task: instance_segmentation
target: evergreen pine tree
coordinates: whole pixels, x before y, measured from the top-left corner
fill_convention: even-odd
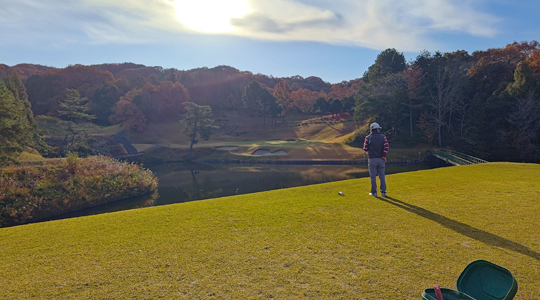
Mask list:
[[[66,97],[64,101],[59,102],[61,109],[58,110],[60,118],[64,120],[65,128],[65,132],[64,139],[60,146],[60,156],[66,156],[68,152],[72,151],[73,146],[77,143],[77,139],[79,139],[79,144],[83,144],[87,141],[84,136],[85,130],[78,125],[89,122],[97,117],[88,113],[90,110],[87,97],[81,98],[79,92],[74,89],[67,89]]]
[[[208,140],[213,131],[218,129],[220,127],[214,124],[214,120],[212,117],[213,115],[211,106],[206,105],[199,105],[195,103],[191,102],[186,102],[183,104],[186,108],[186,112],[180,122],[185,125],[183,132],[187,133],[190,138],[191,142],[189,150],[189,153],[192,153],[192,149],[194,144],[198,142],[197,135],[206,140]]]
[[[14,71],[11,75],[7,77],[6,82],[6,86],[12,93],[16,99],[24,105],[24,109],[28,122],[31,127],[32,135],[32,142],[30,146],[34,148],[40,152],[40,153],[45,154],[51,150],[50,146],[45,143],[39,133],[38,129],[38,125],[35,120],[34,115],[31,104],[28,98],[27,92],[25,87],[17,73]]]
[[[27,117],[24,104],[16,98],[12,92],[8,89],[4,83],[0,80],[0,164],[17,161],[18,156],[26,147],[32,143],[33,129],[28,120]]]
[[[5,83],[7,88],[11,91],[15,98],[22,102],[24,105],[25,111],[29,124],[33,127],[37,129],[37,124],[34,118],[34,115],[27,95],[26,88],[20,79],[17,72],[13,71],[12,75],[8,76]]]

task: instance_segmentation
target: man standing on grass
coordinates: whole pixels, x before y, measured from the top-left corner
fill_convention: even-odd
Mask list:
[[[372,123],[370,126],[371,134],[366,137],[364,143],[363,150],[368,152],[368,164],[371,181],[371,193],[368,194],[377,198],[377,184],[376,179],[378,174],[380,181],[380,189],[382,197],[386,197],[385,165],[386,161],[386,156],[389,150],[389,144],[387,139],[384,135],[380,133],[381,129],[382,129],[378,123]]]

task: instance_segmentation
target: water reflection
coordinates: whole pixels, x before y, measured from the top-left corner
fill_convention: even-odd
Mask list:
[[[322,183],[356,178],[369,177],[367,165],[272,165],[214,164],[210,165],[204,164],[187,164],[171,163],[169,164],[145,165],[159,178],[159,196],[156,194],[133,198],[93,208],[88,209],[62,216],[61,218],[74,217],[159,205],[178,203],[243,194]],[[387,174],[397,173],[418,170],[428,168],[423,165],[386,165]]]

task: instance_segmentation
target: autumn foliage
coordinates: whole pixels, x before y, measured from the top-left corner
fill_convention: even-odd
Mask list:
[[[396,142],[412,145],[423,143],[439,147],[448,147],[489,160],[520,161],[540,161],[540,137],[538,133],[540,126],[540,43],[533,41],[508,44],[504,47],[472,52],[472,55],[463,50],[444,53],[423,51],[403,68],[392,68],[395,57],[404,55],[389,49],[383,51],[358,85],[358,92],[355,96],[356,100],[355,117],[357,121],[366,123],[374,119],[386,129],[385,135]],[[400,57],[397,61],[403,62],[405,57]]]
[[[321,96],[329,99],[339,99],[353,95],[359,79],[332,85],[315,76],[304,78],[298,75],[287,78],[279,78],[243,71],[227,66],[218,66],[214,68],[200,68],[184,71],[147,66],[130,63],[106,64],[89,66],[75,65],[61,69],[28,64],[23,64],[12,67],[0,64],[0,77],[6,77],[9,72],[16,71],[24,81],[34,113],[38,115],[58,116],[59,104],[66,96],[66,89],[76,89],[81,96],[89,98],[90,113],[96,116],[95,123],[102,125],[123,123],[126,129],[133,131],[143,131],[148,123],[178,121],[181,115],[185,113],[183,103],[191,101],[199,105],[209,105],[215,110],[236,110],[243,109],[242,97],[249,82],[256,81],[273,95],[280,108],[280,113],[300,112],[309,113],[314,100]]]
[[[100,125],[121,124],[130,131],[143,131],[148,124],[163,122],[177,122],[185,112],[183,103],[192,102],[198,105],[210,106],[216,114],[226,115],[228,111],[236,111],[253,118],[255,125],[260,117],[265,127],[267,117],[274,121],[293,113],[322,115],[341,111],[353,112],[359,124],[376,119],[387,130],[386,135],[395,140],[408,144],[429,143],[441,147],[452,147],[481,157],[504,160],[508,157],[524,160],[538,159],[540,155],[539,137],[536,133],[525,136],[513,134],[520,128],[514,117],[521,110],[518,106],[529,102],[533,104],[529,114],[521,117],[527,128],[536,128],[540,93],[540,42],[513,42],[503,47],[476,51],[471,54],[463,50],[444,53],[423,51],[412,61],[406,62],[405,57],[395,49],[386,49],[380,53],[374,63],[360,78],[333,84],[314,76],[305,78],[298,75],[281,78],[243,71],[227,66],[206,67],[187,70],[167,69],[131,63],[105,64],[89,66],[75,65],[60,69],[28,64],[13,66],[0,65],[0,78],[15,71],[23,80],[34,115],[59,116],[59,102],[66,98],[66,90],[73,89],[89,100],[90,113],[96,116],[95,123]],[[254,81],[272,97],[246,97],[246,88]],[[525,145],[532,150],[526,153],[506,145]],[[436,139],[432,136],[433,126],[436,130]]]
[[[7,167],[0,170],[0,227],[22,224],[42,220],[70,212],[148,193],[157,188],[157,178],[148,170],[144,170],[137,165],[120,162],[106,156],[95,156],[83,159],[71,154],[64,160],[51,161],[42,166]]]

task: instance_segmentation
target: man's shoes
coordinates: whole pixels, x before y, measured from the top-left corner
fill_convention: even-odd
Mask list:
[[[377,193],[369,193],[370,196],[378,197]]]
[[[381,195],[382,197],[386,197],[388,195],[385,193],[381,193]]]

